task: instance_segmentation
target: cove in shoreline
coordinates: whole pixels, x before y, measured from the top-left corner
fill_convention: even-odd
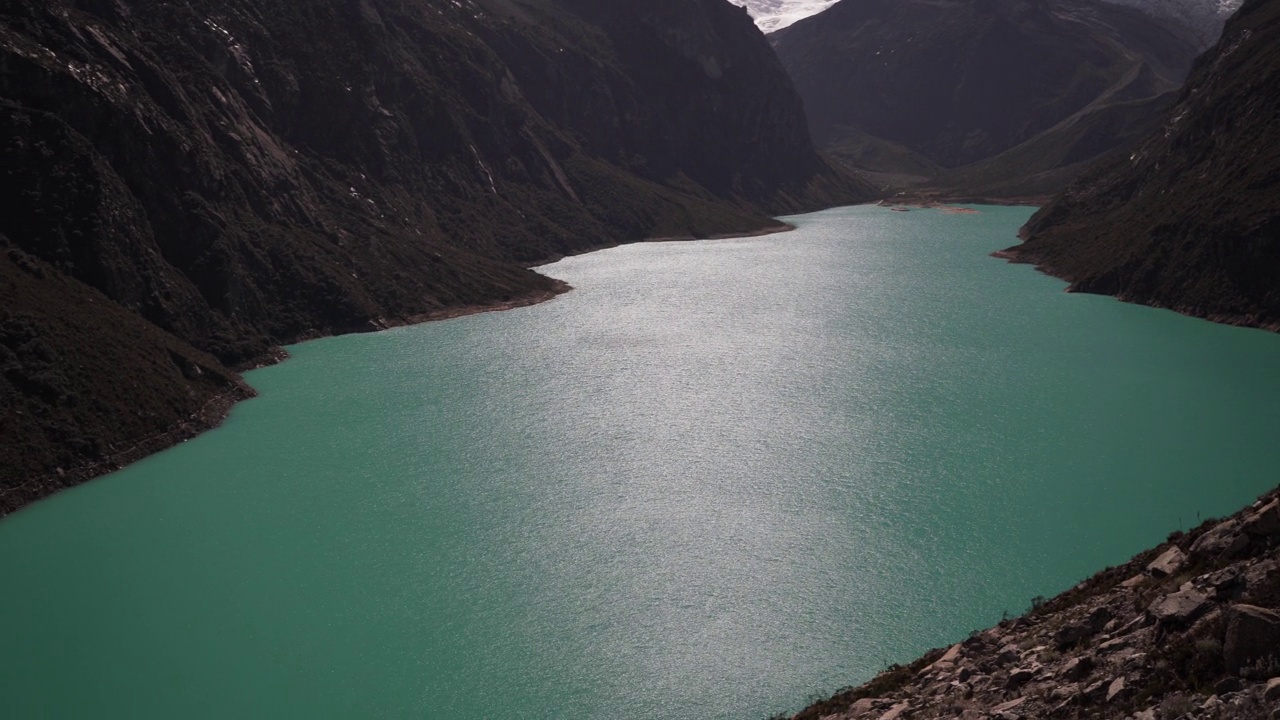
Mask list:
[[[237,403],[256,396],[256,391],[241,379],[237,386],[208,400],[199,411],[159,433],[137,441],[127,448],[115,451],[102,459],[32,477],[20,485],[0,493],[0,519],[29,505],[64,490],[117,471],[148,456],[163,451],[220,426]],[[572,290],[570,284],[556,280],[551,291],[536,291],[522,297],[484,304],[455,306],[406,317],[370,318],[366,325],[335,334],[310,333],[296,338],[295,343],[354,333],[377,332],[395,328],[459,318],[484,313],[505,311],[543,303]],[[756,237],[795,230],[795,226],[783,223],[743,233],[714,234],[706,238],[687,236],[654,237],[623,244],[658,242],[678,242]],[[282,346],[272,346],[261,356],[231,369],[240,374],[274,365],[289,359],[289,352]],[[584,250],[583,254],[619,246],[616,242]]]

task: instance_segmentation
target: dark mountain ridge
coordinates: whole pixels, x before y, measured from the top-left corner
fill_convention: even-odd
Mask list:
[[[574,252],[655,236],[701,237],[777,226],[767,215],[867,199],[870,188],[833,167],[810,146],[800,105],[772,51],[744,11],[719,0],[600,1],[556,0],[327,0],[309,1],[12,0],[0,12],[0,190],[15,200],[0,218],[0,423],[0,513],[113,464],[109,458],[192,422],[214,399],[250,393],[230,371],[268,360],[279,344],[483,307],[530,302],[565,289],[526,267]],[[140,400],[136,409],[106,390],[112,382],[131,387]]]
[[[1087,161],[1134,142],[1152,128],[1183,80],[1200,44],[1183,26],[1134,9],[1093,0],[904,0],[843,0],[822,13],[769,36],[804,101],[814,140],[851,166],[874,171],[937,178],[937,184],[971,192],[1007,186],[1026,194],[1060,186]]]
[[[1280,288],[1274,278],[1280,263],[1280,80],[1280,0],[1251,0],[1229,21],[1217,46],[1199,59],[1188,82],[1159,129],[1130,154],[1096,166],[1032,217],[1023,231],[1026,242],[1001,253],[1012,260],[1036,264],[1042,270],[1070,281],[1073,291],[1098,293],[1231,323],[1280,329]]]

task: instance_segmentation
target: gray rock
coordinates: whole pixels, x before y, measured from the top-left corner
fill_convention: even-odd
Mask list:
[[[1167,625],[1187,624],[1211,605],[1211,597],[1206,591],[1185,583],[1179,591],[1162,597],[1151,604],[1148,611],[1157,621]]]
[[[1223,646],[1223,655],[1228,671],[1235,672],[1259,658],[1278,653],[1280,646],[1280,613],[1252,605],[1238,604],[1227,609],[1227,626]]]
[[[1091,637],[1095,632],[1092,626],[1086,621],[1065,624],[1054,633],[1054,643],[1059,650],[1070,648]]]
[[[1246,577],[1237,566],[1232,565],[1203,577],[1202,585],[1213,590],[1215,597],[1220,601],[1232,600],[1238,598],[1246,588],[1248,584]]]
[[[1068,684],[1054,686],[1049,693],[1049,699],[1054,702],[1060,702],[1064,700],[1073,700],[1080,692],[1079,686],[1075,684]]]
[[[1086,700],[1090,702],[1098,702],[1104,699],[1109,689],[1110,682],[1105,680],[1101,680],[1088,686],[1081,691],[1081,696]]]
[[[1134,715],[1134,720],[1157,720],[1156,708],[1153,707],[1139,712]]]
[[[1107,641],[1098,646],[1097,651],[1101,654],[1106,654],[1129,648],[1133,641],[1127,636],[1122,636]]]
[[[1248,537],[1242,532],[1242,523],[1234,519],[1229,519],[1213,527],[1194,542],[1190,550],[1193,557],[1204,559],[1212,558],[1221,556],[1230,557],[1245,549],[1250,542]]]
[[[1263,699],[1269,702],[1280,702],[1280,677],[1276,677],[1268,680],[1263,691]]]
[[[1068,661],[1061,669],[1060,674],[1065,680],[1074,682],[1086,677],[1093,671],[1095,664],[1092,658],[1088,656],[1075,657]]]
[[[1038,667],[1032,667],[1030,668],[1016,668],[1012,670],[1006,683],[1006,688],[1015,688],[1022,685],[1031,680],[1035,677],[1039,669]]]
[[[900,704],[895,705],[887,712],[880,717],[880,720],[896,720],[904,716],[909,707],[909,703],[905,702],[898,703]]]
[[[1255,514],[1245,520],[1243,524],[1243,531],[1250,536],[1271,536],[1280,534],[1280,499],[1272,501],[1258,510]]]
[[[1111,609],[1104,606],[1094,608],[1087,617],[1086,621],[1094,633],[1100,632],[1115,616]]]
[[[1173,546],[1147,565],[1146,569],[1148,573],[1155,577],[1160,578],[1172,575],[1185,564],[1187,557],[1178,547]]]
[[[949,648],[940,658],[922,671],[922,675],[931,671],[948,672],[954,669],[955,663],[961,651],[961,644],[957,643]]]
[[[996,658],[1000,665],[1005,665],[1019,660],[1021,656],[1019,650],[1015,645],[1009,644],[1001,648]]]
[[[992,707],[990,712],[994,715],[997,715],[1011,711],[1017,708],[1026,702],[1027,698],[1025,697],[1021,697],[1016,699],[1005,702]]]
[[[1121,676],[1114,679],[1109,685],[1106,693],[1105,700],[1108,703],[1118,699],[1122,699],[1128,694],[1129,690],[1126,683],[1125,677]]]
[[[1142,573],[1131,577],[1119,584],[1126,589],[1131,589],[1147,581],[1149,578],[1146,574]]]
[[[874,698],[862,698],[853,703],[850,709],[850,713],[856,717],[861,717],[869,713],[874,710],[879,702],[879,700]]]
[[[940,660],[925,668],[920,674],[925,675],[931,672],[940,674],[946,674],[954,670],[954,663]]]

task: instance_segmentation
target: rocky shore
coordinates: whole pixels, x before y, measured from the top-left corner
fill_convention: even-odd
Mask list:
[[[1135,720],[1280,719],[1280,487],[1229,518],[1208,521],[1188,533],[1174,532],[1167,541],[1118,567],[1108,568],[1053,599],[1036,598],[1030,611],[947,647],[934,650],[906,666],[893,666],[862,686],[845,690],[798,713],[794,720],[917,720],[939,718],[1018,720],[1028,718],[1131,718]]]

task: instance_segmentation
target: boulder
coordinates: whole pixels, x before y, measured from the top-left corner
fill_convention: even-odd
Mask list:
[[[1098,702],[1104,699],[1110,687],[1110,682],[1106,680],[1100,680],[1086,687],[1081,691],[1081,695],[1084,700],[1088,702]]]
[[[1002,666],[1016,661],[1021,658],[1021,654],[1016,645],[1008,644],[1001,648],[996,657],[997,662]]]
[[[1188,623],[1210,606],[1212,600],[1209,593],[1188,583],[1183,585],[1179,591],[1159,598],[1149,606],[1148,611],[1158,622],[1167,625],[1176,625]]]
[[[1107,654],[1131,647],[1133,640],[1128,636],[1123,636],[1114,638],[1100,644],[1097,648],[1098,654]]]
[[[1017,708],[1026,702],[1027,698],[1025,697],[1019,697],[1019,698],[999,704],[991,708],[991,714],[996,715],[1009,712]]]
[[[1146,566],[1147,572],[1154,577],[1160,578],[1172,575],[1186,563],[1187,555],[1174,545]]]
[[[1104,606],[1096,608],[1090,612],[1086,620],[1091,629],[1096,633],[1102,630],[1115,616],[1111,609]]]
[[[1267,681],[1263,691],[1263,699],[1269,702],[1280,702],[1280,677],[1276,677]]]
[[[1227,611],[1227,624],[1223,647],[1224,660],[1229,672],[1235,672],[1260,658],[1270,655],[1280,654],[1280,614],[1273,610],[1245,604],[1239,604],[1230,607]]]
[[[1269,536],[1280,535],[1280,499],[1276,499],[1265,505],[1244,521],[1242,529],[1248,536]]]
[[[1121,586],[1127,589],[1131,589],[1138,586],[1149,579],[1149,578],[1145,573],[1140,573],[1135,575],[1120,583]]]
[[[875,698],[862,698],[852,704],[849,711],[854,717],[861,717],[873,711],[880,701]]]
[[[1237,566],[1229,566],[1207,576],[1204,581],[1205,586],[1213,588],[1219,600],[1238,597],[1247,585],[1247,579]]]
[[[949,648],[940,658],[933,663],[922,670],[920,674],[923,676],[931,672],[949,672],[954,669],[956,660],[959,656],[961,649],[961,644],[957,643]]]
[[[896,720],[904,716],[909,707],[909,703],[905,702],[902,702],[895,705],[887,712],[881,716],[880,720]]]
[[[1006,687],[1012,689],[1020,686],[1033,679],[1039,670],[1039,667],[1028,667],[1024,668],[1016,668],[1012,670],[1006,683]]]
[[[1059,675],[1067,681],[1075,682],[1088,676],[1093,671],[1095,664],[1093,659],[1087,656],[1071,658],[1062,668]]]
[[[1116,677],[1110,684],[1105,697],[1105,701],[1109,703],[1119,699],[1126,697],[1129,691],[1124,676]]]
[[[1218,557],[1230,557],[1244,550],[1250,542],[1248,537],[1243,533],[1241,521],[1234,519],[1228,519],[1207,531],[1193,543],[1190,549],[1191,556],[1200,559],[1206,559]]]
[[[1078,684],[1072,683],[1066,684],[1055,684],[1049,692],[1049,701],[1059,703],[1063,701],[1074,701],[1076,697],[1081,693]]]
[[[1058,650],[1064,650],[1076,645],[1092,636],[1095,631],[1085,620],[1066,624],[1059,628],[1054,634],[1053,639]]]

